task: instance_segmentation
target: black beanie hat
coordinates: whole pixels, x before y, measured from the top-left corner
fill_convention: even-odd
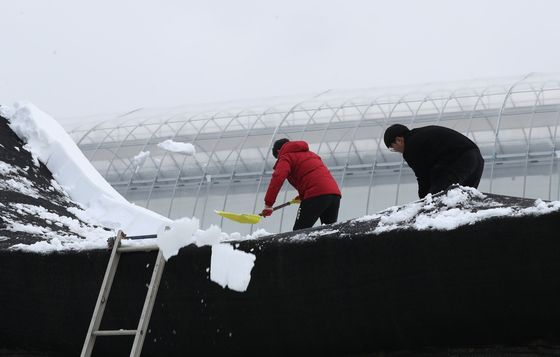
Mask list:
[[[391,144],[395,142],[396,137],[400,137],[404,136],[405,133],[409,132],[409,129],[405,126],[401,124],[394,124],[389,127],[386,130],[384,134],[384,140],[385,144],[389,149],[391,146]]]
[[[276,141],[275,142],[272,149],[273,156],[276,158],[278,158],[278,154],[280,150],[285,143],[289,142],[289,139],[284,138]]]

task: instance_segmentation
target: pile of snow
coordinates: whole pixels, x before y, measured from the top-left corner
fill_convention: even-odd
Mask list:
[[[540,199],[535,200],[532,207],[507,206],[493,200],[479,191],[470,187],[457,186],[441,194],[433,195],[429,194],[423,199],[404,205],[391,207],[376,214],[362,217],[353,221],[360,222],[375,220],[379,220],[373,232],[376,234],[399,229],[432,230],[451,230],[460,226],[472,224],[485,219],[508,216],[540,215],[560,210],[560,201],[546,202]]]
[[[20,102],[10,106],[1,106],[0,114],[9,120],[11,129],[26,143],[24,148],[31,152],[37,164],[39,160],[45,164],[51,172],[56,180],[75,202],[79,203],[91,219],[106,227],[116,230],[122,230],[131,236],[138,235],[153,234],[163,224],[170,223],[169,219],[154,212],[130,203],[125,199],[112,187],[106,181],[91,164],[66,132],[52,117],[38,109],[33,104]]]

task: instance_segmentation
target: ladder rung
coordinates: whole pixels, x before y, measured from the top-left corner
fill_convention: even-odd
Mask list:
[[[130,252],[149,251],[158,250],[159,248],[158,246],[154,244],[155,245],[148,245],[128,246],[121,246],[116,250],[120,253]]]
[[[121,329],[119,330],[102,330],[94,331],[93,334],[95,336],[111,336],[130,335],[135,335],[137,331],[138,330],[127,330]]]

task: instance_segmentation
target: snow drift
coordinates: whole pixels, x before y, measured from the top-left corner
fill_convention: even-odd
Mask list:
[[[52,173],[55,180],[74,201],[80,203],[90,217],[101,225],[115,230],[120,229],[131,235],[153,234],[163,224],[171,221],[156,213],[130,203],[111,187],[93,167],[61,126],[51,117],[38,109],[30,103],[16,103],[13,107],[2,106],[0,114],[10,122],[9,127],[26,143],[24,147],[33,154],[35,166],[39,166],[39,161],[45,164]]]

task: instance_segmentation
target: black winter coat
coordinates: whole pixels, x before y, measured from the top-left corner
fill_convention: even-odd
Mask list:
[[[405,145],[403,156],[406,161],[415,173],[418,183],[418,191],[419,197],[423,197],[428,193],[431,183],[431,176],[443,171],[467,151],[474,149],[478,150],[476,144],[462,134],[456,131],[445,127],[437,126],[428,126],[414,129],[404,135]]]

